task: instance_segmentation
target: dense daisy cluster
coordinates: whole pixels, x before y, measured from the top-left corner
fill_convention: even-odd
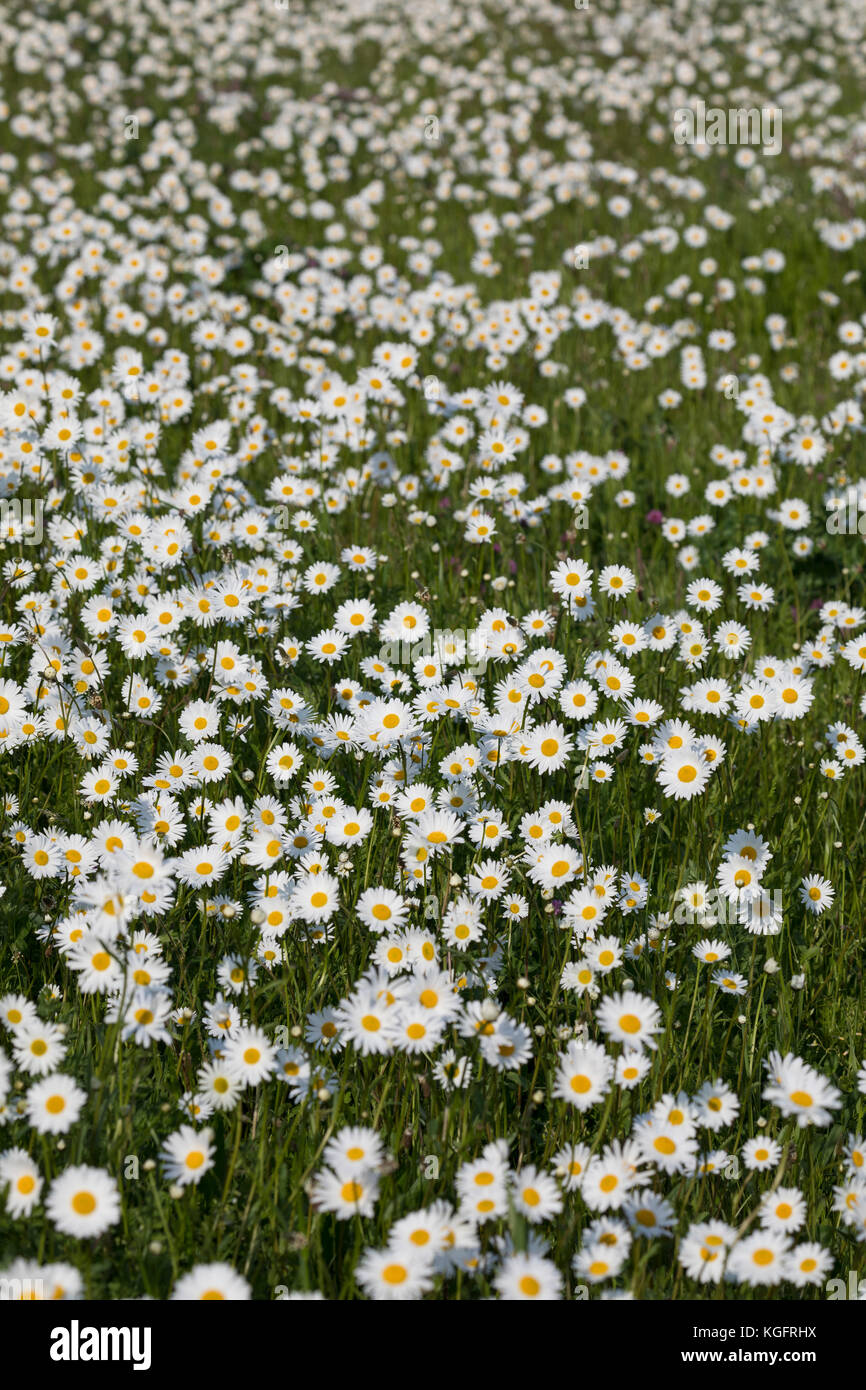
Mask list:
[[[0,343],[0,1276],[42,1298],[702,1298],[708,1285],[791,1298],[864,1264],[866,1205],[859,850],[866,646],[862,545],[866,303],[862,277],[865,126],[848,89],[866,76],[866,15],[832,3],[815,32],[809,6],[533,5],[531,16],[447,0],[402,7],[351,0],[339,28],[326,6],[97,1],[46,26],[41,16],[1,16]],[[785,150],[674,142],[672,112],[711,101],[784,112]]]

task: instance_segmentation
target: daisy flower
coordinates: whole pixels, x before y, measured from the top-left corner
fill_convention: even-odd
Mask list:
[[[65,1169],[50,1185],[45,1204],[46,1213],[59,1233],[81,1239],[97,1237],[119,1221],[121,1208],[116,1182],[105,1170],[87,1165],[75,1165]]]

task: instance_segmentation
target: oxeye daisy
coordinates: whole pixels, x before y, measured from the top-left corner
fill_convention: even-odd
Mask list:
[[[606,662],[602,668],[596,673],[595,678],[602,693],[616,700],[625,702],[633,695],[635,684],[634,676],[624,667],[615,662]]]
[[[224,851],[215,845],[187,851],[175,860],[175,873],[181,882],[191,886],[200,885],[209,885],[219,881],[225,872],[229,861]]]
[[[676,1223],[676,1214],[672,1205],[648,1187],[634,1193],[629,1199],[624,1208],[624,1213],[635,1235],[655,1238],[671,1236]]]
[[[565,601],[584,596],[590,587],[593,571],[580,559],[562,561],[550,575],[550,585],[554,593]]]
[[[608,763],[604,760],[599,760],[594,762],[587,775],[587,779],[595,783],[606,783],[612,781],[615,774],[615,769],[613,765]]]
[[[0,1187],[6,1186],[6,1212],[14,1219],[29,1215],[40,1198],[44,1180],[36,1163],[27,1154],[25,1150],[18,1148],[10,1148],[0,1155]]]
[[[465,1089],[470,1084],[472,1077],[472,1062],[466,1057],[458,1058],[453,1049],[446,1049],[439,1054],[439,1060],[434,1064],[433,1073],[438,1083],[446,1089]]]
[[[656,1046],[653,1035],[660,1031],[661,1012],[653,1000],[629,989],[619,993],[605,997],[600,1001],[597,1011],[598,1022],[605,1034],[613,1040],[627,1044],[632,1048],[640,1046],[652,1049]]]
[[[633,699],[624,703],[629,723],[636,727],[650,727],[664,716],[664,708],[654,700]]]
[[[531,1164],[512,1177],[512,1198],[516,1207],[532,1225],[549,1219],[561,1210],[563,1205],[561,1194],[553,1178],[546,1174],[540,1172]]]
[[[480,862],[469,880],[469,888],[471,893],[484,901],[489,901],[499,898],[505,891],[508,886],[510,876],[508,870],[495,860],[489,859]]]
[[[13,1042],[13,1051],[17,1067],[27,1075],[43,1076],[54,1069],[64,1058],[66,1049],[63,1039],[64,1030],[60,1026],[49,1024],[41,1024],[38,1019],[23,1023],[15,1031]]]
[[[563,888],[583,871],[583,859],[569,844],[549,846],[540,852],[529,871],[529,877],[543,888]]]
[[[686,601],[691,607],[711,613],[715,611],[720,605],[723,593],[721,586],[711,579],[699,579],[691,582],[686,591]]]
[[[436,1047],[441,1040],[444,1029],[444,1021],[442,1017],[431,1016],[420,1001],[417,1005],[407,1004],[394,1010],[388,1021],[388,1039],[394,1047],[409,1054],[424,1054]]]
[[[556,1301],[562,1297],[562,1277],[552,1261],[530,1253],[515,1253],[501,1264],[494,1275],[494,1283],[500,1299],[508,1301]]]
[[[717,878],[720,894],[730,901],[738,903],[756,898],[761,891],[760,873],[755,860],[739,854],[733,853],[719,867]]]
[[[302,882],[296,883],[291,898],[291,910],[306,923],[319,923],[329,921],[339,907],[339,889],[337,880],[331,875],[324,872],[304,874]]]
[[[403,897],[391,889],[383,888],[379,889],[371,888],[365,890],[359,898],[355,909],[363,924],[378,933],[393,933],[405,924],[408,913],[408,905]]]
[[[67,1132],[78,1119],[87,1098],[85,1092],[68,1076],[60,1073],[43,1077],[29,1088],[26,1098],[26,1111],[29,1123],[39,1132],[45,1134],[62,1134]]]
[[[518,1071],[531,1058],[533,1051],[530,1031],[525,1025],[515,1022],[504,1015],[500,1015],[492,1034],[481,1038],[481,1051],[485,1062],[498,1071]]]
[[[594,714],[598,704],[598,695],[593,687],[586,681],[579,680],[566,684],[560,691],[558,695],[558,702],[563,714],[568,718],[576,720],[589,719]]]
[[[237,1104],[241,1091],[242,1081],[221,1059],[204,1064],[198,1073],[196,1080],[199,1096],[217,1110],[230,1110]]]
[[[323,665],[332,666],[341,658],[348,644],[348,639],[346,635],[335,628],[323,631],[305,643],[305,649],[313,660]]]
[[[657,780],[666,796],[679,800],[690,799],[704,791],[710,776],[709,767],[699,752],[683,750],[664,754],[657,773]]]
[[[268,1078],[273,1074],[276,1064],[276,1050],[263,1031],[251,1026],[244,1026],[234,1031],[224,1046],[223,1053],[224,1062],[242,1084],[255,1085]]]
[[[654,169],[610,112],[620,104],[645,114],[650,143],[664,142],[664,93],[705,71],[806,90],[796,26],[719,25],[682,36],[666,6],[651,15],[660,59],[636,65],[606,31],[573,65],[560,12],[539,38],[524,24],[515,63],[491,62],[496,18],[475,6],[469,35],[436,32],[436,58],[406,25],[367,63],[366,88],[337,90],[316,17],[293,16],[306,87],[324,89],[312,138],[297,139],[297,94],[268,75],[284,66],[271,6],[245,7],[240,37],[220,5],[207,36],[118,17],[116,42],[153,82],[135,115],[117,115],[123,72],[100,68],[103,94],[43,62],[37,92],[9,80],[2,111],[13,135],[42,139],[41,104],[51,109],[55,152],[0,155],[0,259],[8,342],[0,354],[0,736],[6,993],[0,1000],[0,1125],[19,1125],[0,1157],[0,1206],[62,1241],[100,1239],[86,1294],[140,1295],[126,1249],[130,1216],[158,1263],[165,1204],[180,1203],[186,1243],[211,1248],[214,1207],[238,1216],[228,1263],[176,1263],[164,1296],[220,1301],[274,1294],[267,1252],[286,1247],[277,1298],[309,1299],[300,1231],[277,1230],[288,1203],[306,1199],[328,1258],[328,1296],[368,1299],[556,1299],[592,1284],[600,1298],[812,1295],[866,1238],[857,949],[866,623],[858,540],[866,530],[866,478],[860,477],[866,333],[856,274],[866,233],[858,204],[856,102],[799,101],[797,201],[744,138],[726,161],[700,139]],[[76,1268],[11,1259],[1,1281],[26,1297],[82,1297]],[[845,12],[832,55],[845,94],[860,75],[860,16]],[[803,211],[823,254],[768,245],[754,216],[770,205],[780,239]],[[149,1131],[163,1187],[130,1181],[124,1136]],[[389,21],[360,4],[339,30],[347,52]],[[439,122],[472,89],[505,118]],[[586,244],[560,237],[575,199],[590,211]],[[61,58],[79,39],[71,11],[50,36]],[[285,203],[295,240],[267,251]],[[77,103],[91,108],[87,143],[76,143]],[[116,156],[147,125],[143,159]],[[36,65],[27,33],[10,67]],[[754,826],[769,805],[779,845]],[[587,1219],[560,1219],[578,1189]]]
[[[565,906],[564,915],[567,921],[573,925],[577,939],[581,939],[603,921],[608,909],[602,898],[593,887],[576,890],[572,893]]]
[[[722,848],[723,854],[730,857],[735,855],[742,859],[750,861],[758,873],[762,873],[772,856],[769,846],[760,834],[752,829],[748,830],[739,830],[728,837]]]
[[[585,946],[586,960],[593,970],[605,975],[622,963],[622,945],[615,936],[603,936],[587,942]]]
[[[733,1246],[728,1255],[726,1270],[739,1283],[744,1283],[753,1287],[764,1286],[775,1286],[785,1278],[791,1241],[783,1234],[764,1229],[747,1236]]]
[[[564,766],[573,747],[572,739],[560,724],[553,722],[536,725],[527,739],[527,751],[524,759],[531,767],[543,773],[552,773]]]
[[[214,736],[219,726],[218,706],[213,702],[200,700],[191,702],[181,713],[179,721],[179,726],[192,743],[199,743]]]
[[[824,1285],[834,1263],[832,1254],[816,1242],[801,1242],[788,1252],[786,1266],[786,1278],[798,1288]]]
[[[432,1260],[419,1251],[401,1249],[367,1250],[356,1265],[356,1279],[363,1290],[372,1300],[399,1301],[419,1299],[433,1287]]]
[[[860,1135],[849,1134],[845,1155],[851,1171],[855,1175],[861,1174],[866,1175],[866,1143]]]
[[[679,1262],[689,1277],[701,1283],[719,1283],[724,1275],[728,1250],[735,1237],[736,1231],[721,1221],[697,1223],[691,1226],[680,1244],[678,1256]]]
[[[115,1181],[105,1170],[87,1165],[74,1165],[65,1169],[50,1185],[45,1204],[46,1213],[59,1232],[80,1239],[92,1238],[101,1235],[120,1220],[120,1199]]]
[[[663,1172],[670,1173],[690,1171],[693,1166],[697,1151],[692,1122],[673,1124],[669,1122],[648,1122],[640,1128],[638,1140],[644,1160],[653,1164]]]
[[[172,1301],[243,1301],[251,1299],[252,1291],[246,1279],[225,1263],[216,1262],[196,1265],[189,1272],[177,1280],[171,1294]]]
[[[36,1006],[23,995],[7,994],[0,999],[0,1022],[10,1033],[15,1033],[26,1024],[40,1022]]]
[[[651,1063],[647,1053],[642,1050],[635,1050],[626,1048],[616,1060],[615,1077],[616,1083],[625,1090],[634,1089],[643,1079],[650,1070]]]
[[[692,949],[692,954],[700,961],[711,964],[716,962],[725,960],[730,954],[730,947],[726,944],[717,940],[706,938],[696,944]]]
[[[430,855],[437,855],[462,842],[462,823],[459,817],[449,811],[437,810],[422,813],[414,824],[413,836],[424,845]]]
[[[182,1186],[198,1183],[207,1171],[214,1166],[212,1137],[212,1130],[205,1129],[197,1133],[191,1126],[183,1125],[178,1131],[167,1138],[163,1149],[160,1153],[164,1174],[168,1180]]]
[[[703,758],[708,767],[713,769],[724,761],[727,752],[725,744],[717,738],[709,735],[697,739],[694,746]]]
[[[343,1039],[363,1054],[391,1052],[395,1044],[390,1029],[390,1012],[394,1005],[394,998],[380,997],[368,990],[362,990],[345,1001],[337,1013],[337,1019]]]
[[[818,916],[832,906],[835,895],[835,889],[829,881],[819,875],[812,875],[803,879],[799,892],[800,900],[810,913]]]
[[[800,1129],[812,1124],[824,1127],[831,1123],[832,1117],[831,1111],[838,1108],[841,1098],[838,1090],[806,1062],[790,1053],[783,1057],[774,1051],[764,1064],[769,1079],[762,1096],[780,1109],[783,1116],[795,1118]]]
[[[622,566],[607,566],[599,573],[598,584],[600,589],[612,597],[620,599],[624,598],[636,588],[637,581],[635,576],[631,570]]]
[[[588,1146],[577,1144],[568,1144],[557,1152],[550,1161],[556,1175],[567,1192],[578,1191],[590,1157],[590,1150]]]
[[[714,634],[714,642],[720,652],[726,659],[731,660],[739,658],[751,645],[752,639],[748,629],[741,624],[734,622],[721,625],[716,630]]]
[[[705,1082],[694,1099],[694,1114],[699,1123],[712,1131],[717,1130],[732,1123],[739,1112],[740,1104],[738,1097],[723,1080]]]
[[[582,1044],[571,1043],[566,1053],[560,1056],[553,1094],[583,1112],[600,1101],[608,1091],[614,1065],[612,1060],[599,1045],[591,1043]]]
[[[617,1142],[601,1154],[591,1159],[583,1176],[581,1187],[582,1196],[590,1210],[603,1212],[618,1209],[624,1205],[630,1191],[638,1181],[638,1165],[641,1161],[639,1152],[634,1144],[630,1143],[627,1154]],[[605,1246],[610,1243],[604,1240]]]
[[[343,1128],[329,1140],[323,1152],[323,1161],[338,1171],[360,1171],[366,1168],[376,1168],[382,1163],[385,1154],[383,1142],[372,1129],[361,1126],[349,1126]]]
[[[781,929],[783,917],[781,902],[781,895],[777,892],[772,894],[761,889],[753,898],[742,900],[738,905],[738,917],[748,931],[756,935],[776,935]]]
[[[761,1226],[774,1232],[789,1233],[800,1230],[806,1218],[806,1204],[802,1193],[796,1188],[780,1187],[773,1192],[767,1193],[762,1197],[759,1210]]]
[[[775,1140],[759,1138],[754,1138],[747,1141],[742,1150],[744,1165],[747,1169],[759,1171],[776,1167],[781,1159],[781,1148]]]
[[[748,986],[748,982],[745,976],[736,972],[721,970],[713,971],[712,982],[724,993],[738,995],[742,995],[746,993]]]
[[[370,1216],[374,1214],[378,1191],[378,1179],[372,1168],[365,1168],[361,1171],[348,1174],[337,1172],[329,1168],[324,1168],[316,1175],[311,1192],[311,1200],[318,1210],[332,1212],[339,1220],[348,1220],[358,1216]]]
[[[573,1259],[573,1269],[579,1280],[587,1280],[591,1283],[599,1283],[616,1277],[620,1272],[625,1261],[626,1253],[609,1244],[604,1240],[586,1242]]]
[[[748,609],[755,611],[767,611],[775,605],[775,592],[772,587],[766,584],[753,582],[740,585],[737,591],[740,599]]]
[[[520,921],[525,919],[529,912],[529,905],[526,898],[518,894],[511,894],[504,897],[502,901],[502,916],[505,921]]]

